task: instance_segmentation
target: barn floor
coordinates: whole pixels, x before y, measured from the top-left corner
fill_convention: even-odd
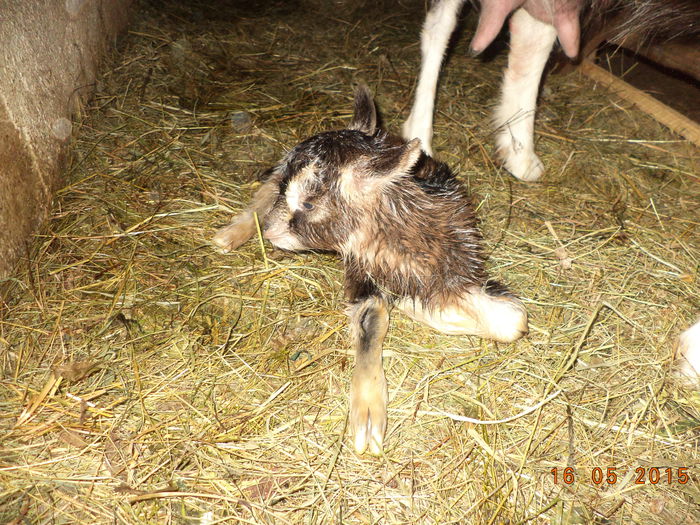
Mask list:
[[[424,524],[691,524],[700,520],[700,396],[673,375],[674,338],[695,320],[700,308],[700,151],[578,74],[548,77],[537,120],[537,149],[548,169],[541,183],[521,184],[495,165],[489,120],[505,58],[502,52],[489,61],[468,58],[469,25],[458,40],[443,76],[436,119],[434,150],[460,173],[478,205],[492,274],[523,297],[531,318],[531,334],[514,344],[440,335],[397,314],[393,315],[384,356],[390,399],[385,454],[379,458],[355,455],[347,429],[347,397],[352,366],[342,300],[342,267],[331,255],[284,253],[253,239],[232,255],[217,254],[209,240],[246,202],[256,186],[256,176],[304,136],[348,124],[354,86],[363,81],[374,91],[386,125],[397,132],[407,115],[419,62],[418,34],[425,9],[422,3],[325,1],[155,2],[143,6],[100,79],[92,106],[77,122],[72,164],[47,226],[33,239],[31,268],[4,283],[11,289],[0,312],[0,522],[20,524],[109,523]],[[464,417],[505,422],[479,425],[459,420]]]

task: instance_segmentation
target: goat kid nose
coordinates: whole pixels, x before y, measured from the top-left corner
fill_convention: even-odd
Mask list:
[[[269,240],[271,234],[270,229],[270,225],[266,223],[261,223],[260,226],[260,230],[263,238]]]

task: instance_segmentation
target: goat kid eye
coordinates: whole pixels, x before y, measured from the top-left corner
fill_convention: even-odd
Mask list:
[[[307,201],[302,203],[303,207],[307,210],[312,210],[314,207],[314,205],[310,202]]]

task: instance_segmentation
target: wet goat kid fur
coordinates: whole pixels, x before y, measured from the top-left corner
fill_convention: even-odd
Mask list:
[[[527,332],[527,315],[521,303],[501,285],[487,279],[476,217],[468,195],[448,167],[422,152],[419,140],[405,141],[378,128],[374,103],[367,88],[361,88],[356,92],[354,117],[347,129],[320,133],[296,145],[275,168],[268,171],[249,208],[218,232],[213,241],[226,251],[236,248],[255,233],[255,213],[262,219],[264,237],[277,247],[288,250],[320,250],[340,253],[345,267],[345,292],[356,359],[350,405],[350,421],[358,452],[380,453],[386,424],[386,383],[381,364],[381,348],[388,324],[388,308],[393,305],[408,315],[445,333],[476,335],[504,342],[514,341]]]
[[[471,286],[485,284],[486,276],[480,245],[481,238],[469,199],[446,166],[421,153],[417,143],[406,143],[381,132],[369,135],[353,129],[322,133],[303,142],[290,153],[282,175],[280,187],[289,201],[289,190],[302,195],[304,202],[292,212],[288,235],[294,236],[306,248],[337,251],[341,254],[346,267],[349,299],[365,295],[364,287],[378,286],[387,300],[408,296],[439,308]],[[266,221],[265,231],[278,230],[277,221],[286,221],[283,205],[275,208]],[[407,161],[416,162],[411,168]]]

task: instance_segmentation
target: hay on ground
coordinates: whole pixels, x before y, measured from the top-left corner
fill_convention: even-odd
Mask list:
[[[425,8],[421,3],[305,2],[203,3],[145,5],[100,78],[92,106],[78,119],[72,164],[50,220],[33,241],[31,266],[5,282],[8,293],[0,314],[1,408],[0,521],[14,523],[419,523],[666,524],[698,521],[698,394],[681,386],[671,374],[674,339],[697,316],[700,257],[700,186],[698,150],[578,74],[548,78],[537,119],[537,149],[549,170],[540,184],[519,183],[495,165],[489,120],[505,58],[480,61],[467,57],[468,28],[458,40],[441,82],[434,143],[437,155],[458,171],[478,202],[492,273],[524,298],[531,320],[531,335],[512,345],[441,335],[395,314],[385,346],[390,419],[383,458],[357,457],[347,434],[347,396],[352,365],[342,301],[342,267],[331,255],[282,253],[254,239],[229,256],[216,253],[208,241],[245,204],[256,186],[256,175],[303,137],[348,123],[354,85],[364,81],[375,92],[386,125],[397,132],[408,112],[419,61],[418,35]],[[503,423],[478,425],[461,419],[506,420],[550,398],[539,409]],[[616,482],[593,483],[599,469],[615,468]],[[565,484],[564,468],[575,467],[575,482]],[[643,469],[645,484],[635,484],[635,469]],[[688,467],[689,482],[682,485],[681,467]]]

